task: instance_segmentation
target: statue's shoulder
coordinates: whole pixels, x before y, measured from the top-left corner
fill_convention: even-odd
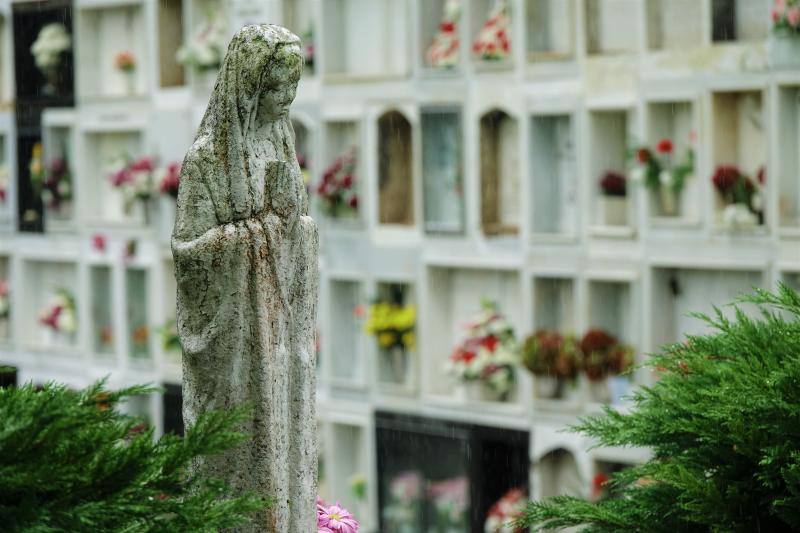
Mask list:
[[[187,178],[191,179],[192,177],[199,178],[206,174],[214,166],[215,156],[213,144],[210,138],[204,137],[198,137],[187,152],[182,165]]]

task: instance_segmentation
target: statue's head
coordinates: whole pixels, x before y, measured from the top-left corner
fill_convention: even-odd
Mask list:
[[[257,106],[258,117],[262,120],[275,120],[287,114],[290,106],[295,97],[297,86],[303,70],[303,57],[299,38],[281,26],[265,25],[249,25],[242,28],[234,35],[228,50],[228,56],[232,56],[232,61],[228,60],[226,67],[237,72],[240,79],[236,80],[237,88],[240,92],[239,102]]]

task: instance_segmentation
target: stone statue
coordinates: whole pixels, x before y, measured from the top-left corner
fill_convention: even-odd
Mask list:
[[[237,491],[252,490],[273,500],[273,505],[242,530],[282,533],[314,532],[317,453],[315,407],[315,334],[318,238],[315,223],[307,215],[307,198],[294,148],[293,131],[288,114],[303,67],[299,38],[287,30],[273,25],[248,25],[237,32],[231,41],[194,143],[183,161],[172,245],[178,289],[178,329],[183,349],[183,416],[190,427],[201,412],[246,404],[252,407],[252,418],[241,429],[253,438],[228,454],[194,464],[196,470],[225,480]]]

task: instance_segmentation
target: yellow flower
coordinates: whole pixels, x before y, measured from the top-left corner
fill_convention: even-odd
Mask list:
[[[413,349],[415,345],[416,340],[414,331],[409,331],[401,335],[401,341],[404,346],[409,349]]]
[[[396,334],[389,332],[383,332],[378,334],[378,341],[381,347],[389,347],[396,343]]]

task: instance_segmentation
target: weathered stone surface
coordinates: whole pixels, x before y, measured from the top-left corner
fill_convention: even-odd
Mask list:
[[[276,501],[247,531],[306,533],[314,531],[317,451],[315,409],[315,361],[314,342],[317,293],[317,229],[307,212],[307,198],[294,148],[292,127],[287,113],[303,68],[299,39],[283,27],[253,24],[238,31],[230,44],[199,131],[183,163],[172,246],[178,290],[178,328],[184,351],[183,361],[184,421],[190,426],[203,411],[249,404],[254,408],[252,419],[240,429],[254,435],[251,441],[221,457],[195,464],[196,470],[225,479],[237,490],[252,489]]]

